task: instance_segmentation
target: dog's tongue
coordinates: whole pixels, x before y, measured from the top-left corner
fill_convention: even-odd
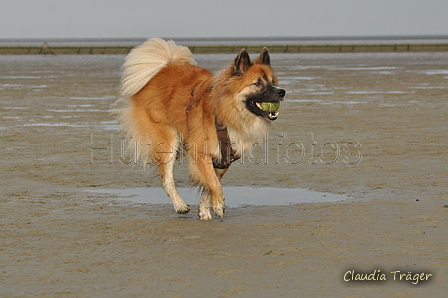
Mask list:
[[[280,102],[278,101],[276,102],[262,102],[262,110],[266,112],[273,113],[277,112],[279,110],[280,106]]]

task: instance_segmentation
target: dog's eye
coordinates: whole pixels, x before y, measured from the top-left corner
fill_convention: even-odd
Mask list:
[[[257,87],[261,87],[262,85],[262,83],[258,81],[253,84],[254,85]]]

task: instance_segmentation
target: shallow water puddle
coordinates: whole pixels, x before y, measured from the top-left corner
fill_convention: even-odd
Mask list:
[[[283,205],[307,203],[314,203],[335,202],[348,199],[347,196],[306,190],[302,189],[274,188],[268,187],[264,188],[242,187],[223,187],[223,191],[226,198],[226,207],[239,207],[249,205]],[[172,203],[162,188],[134,188],[132,189],[94,189],[96,190],[87,189],[88,192],[103,193],[116,195],[116,199],[137,203],[160,204],[165,204]],[[199,197],[197,193],[197,189],[183,188],[177,188],[179,193],[186,203],[193,205],[197,205],[199,201]]]

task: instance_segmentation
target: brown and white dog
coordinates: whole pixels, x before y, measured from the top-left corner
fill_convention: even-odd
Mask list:
[[[279,103],[285,97],[285,90],[277,88],[278,80],[270,66],[270,58],[267,48],[263,49],[255,61],[251,61],[247,51],[243,48],[230,65],[215,76],[210,71],[197,67],[189,48],[158,38],[153,38],[132,50],[126,58],[124,65],[120,97],[117,102],[117,115],[121,122],[121,127],[125,134],[128,151],[135,155],[135,163],[140,162],[144,164],[155,163],[162,180],[164,189],[172,201],[176,212],[182,214],[189,212],[190,208],[179,195],[176,189],[173,176],[175,161],[179,154],[184,152],[188,155],[190,176],[193,183],[203,189],[198,213],[201,220],[212,220],[210,209],[221,218],[225,210],[225,201],[220,181],[232,162],[238,158],[267,132],[271,122],[277,118]]]

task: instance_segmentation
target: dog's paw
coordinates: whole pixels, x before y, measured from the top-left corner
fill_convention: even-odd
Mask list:
[[[213,204],[212,209],[215,214],[216,215],[220,217],[221,218],[222,218],[225,211],[225,205],[223,204],[217,204],[219,205],[214,205]]]
[[[200,207],[198,211],[198,215],[201,221],[202,220],[212,220],[212,216],[209,208],[202,208]]]
[[[179,214],[185,214],[189,212],[190,210],[190,206],[187,204],[181,206],[177,208],[176,207],[176,212]]]

